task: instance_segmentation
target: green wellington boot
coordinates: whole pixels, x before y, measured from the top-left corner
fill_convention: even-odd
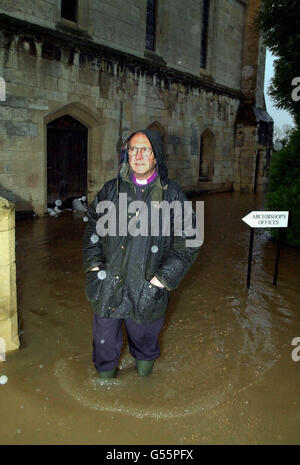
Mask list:
[[[154,360],[149,361],[145,360],[140,360],[136,359],[135,362],[136,367],[137,371],[140,376],[146,376],[150,374],[152,370],[154,364]]]
[[[107,371],[99,372],[99,377],[102,379],[111,379],[115,378],[116,373],[117,369],[116,367],[115,369],[114,369]]]

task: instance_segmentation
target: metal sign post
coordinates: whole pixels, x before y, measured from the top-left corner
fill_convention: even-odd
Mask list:
[[[248,261],[247,282],[248,289],[250,285],[251,272],[252,260],[252,256],[254,237],[254,228],[286,228],[288,227],[288,223],[289,211],[253,211],[241,219],[251,227],[249,249]],[[274,275],[273,280],[273,285],[277,285],[278,270],[279,266],[280,250],[281,244],[284,238],[284,234],[281,229],[280,229],[277,250],[276,258]]]
[[[252,256],[254,237],[254,229],[252,228],[250,232],[250,239],[249,250],[248,261],[247,280],[247,286],[249,289],[250,283],[251,272],[252,262]]]

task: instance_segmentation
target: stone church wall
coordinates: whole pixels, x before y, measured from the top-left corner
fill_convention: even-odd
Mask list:
[[[240,90],[242,71],[242,47],[246,2],[236,0],[212,1],[211,24],[216,27],[214,35],[209,31],[211,42],[208,51],[208,65],[206,70],[199,70],[200,37],[199,22],[194,20],[200,4],[193,0],[186,2],[185,14],[176,15],[184,3],[176,0],[177,9],[167,9],[167,1],[163,3],[158,26],[157,51],[152,55],[144,50],[144,4],[134,0],[128,2],[90,1],[85,12],[81,7],[78,29],[68,30],[68,24],[59,18],[59,2],[54,0],[19,2],[0,1],[1,30],[0,37],[0,75],[6,82],[6,100],[0,103],[0,195],[16,203],[16,210],[31,209],[40,214],[47,212],[47,124],[60,116],[68,114],[76,118],[88,128],[88,200],[92,199],[103,183],[116,175],[118,168],[118,155],[122,140],[133,130],[155,125],[164,137],[169,174],[184,188],[199,187],[201,143],[210,143],[210,167],[203,168],[204,176],[210,184],[222,189],[239,188],[247,183],[247,172],[242,181],[238,179],[237,158],[243,155],[236,150],[236,117],[243,95]],[[113,25],[110,33],[99,26],[110,20]],[[14,15],[9,24],[3,13]],[[129,16],[125,4],[132,6]]]

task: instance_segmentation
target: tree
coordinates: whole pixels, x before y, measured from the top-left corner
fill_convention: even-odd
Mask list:
[[[291,218],[290,226],[287,231],[286,241],[288,245],[300,247],[300,155],[300,129],[294,129],[291,133],[288,145],[278,152],[273,154],[271,163],[269,191],[267,195],[267,208],[276,211],[289,211]],[[272,236],[278,238],[278,231],[276,228],[271,231]]]
[[[280,127],[276,125],[274,127],[273,140],[281,142],[283,146],[286,146],[288,143],[293,132],[293,127],[287,124],[285,124],[281,127]]]
[[[262,0],[262,6],[257,18],[259,27],[263,34],[265,44],[277,58],[274,63],[274,67],[275,73],[268,90],[270,95],[275,99],[275,106],[279,109],[284,109],[290,112],[294,118],[297,126],[300,127],[300,101],[296,101],[292,94],[295,89],[292,84],[295,79],[299,77],[299,85],[300,83],[300,0]]]
[[[287,232],[286,240],[289,245],[300,247],[300,124],[300,102],[298,98],[298,93],[293,86],[300,85],[300,0],[262,0],[262,6],[257,18],[259,27],[263,34],[265,44],[277,58],[274,63],[275,74],[269,87],[269,93],[274,99],[276,108],[288,110],[294,118],[297,128],[289,132],[286,144],[283,149],[273,154],[271,162],[269,191],[267,197],[267,207],[271,210],[289,210],[292,220]],[[273,237],[278,237],[278,230],[271,230]]]

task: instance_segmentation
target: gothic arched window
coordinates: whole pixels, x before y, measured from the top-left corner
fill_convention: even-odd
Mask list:
[[[157,6],[156,4],[156,0],[147,0],[147,9],[146,30],[146,49],[154,51],[155,49],[155,39],[156,19],[156,10]]]
[[[61,0],[61,17],[68,20],[76,23],[78,20],[78,0]]]
[[[201,47],[200,64],[201,68],[206,68],[207,64],[208,39],[209,20],[210,0],[203,0],[202,11],[202,18],[201,39]]]

